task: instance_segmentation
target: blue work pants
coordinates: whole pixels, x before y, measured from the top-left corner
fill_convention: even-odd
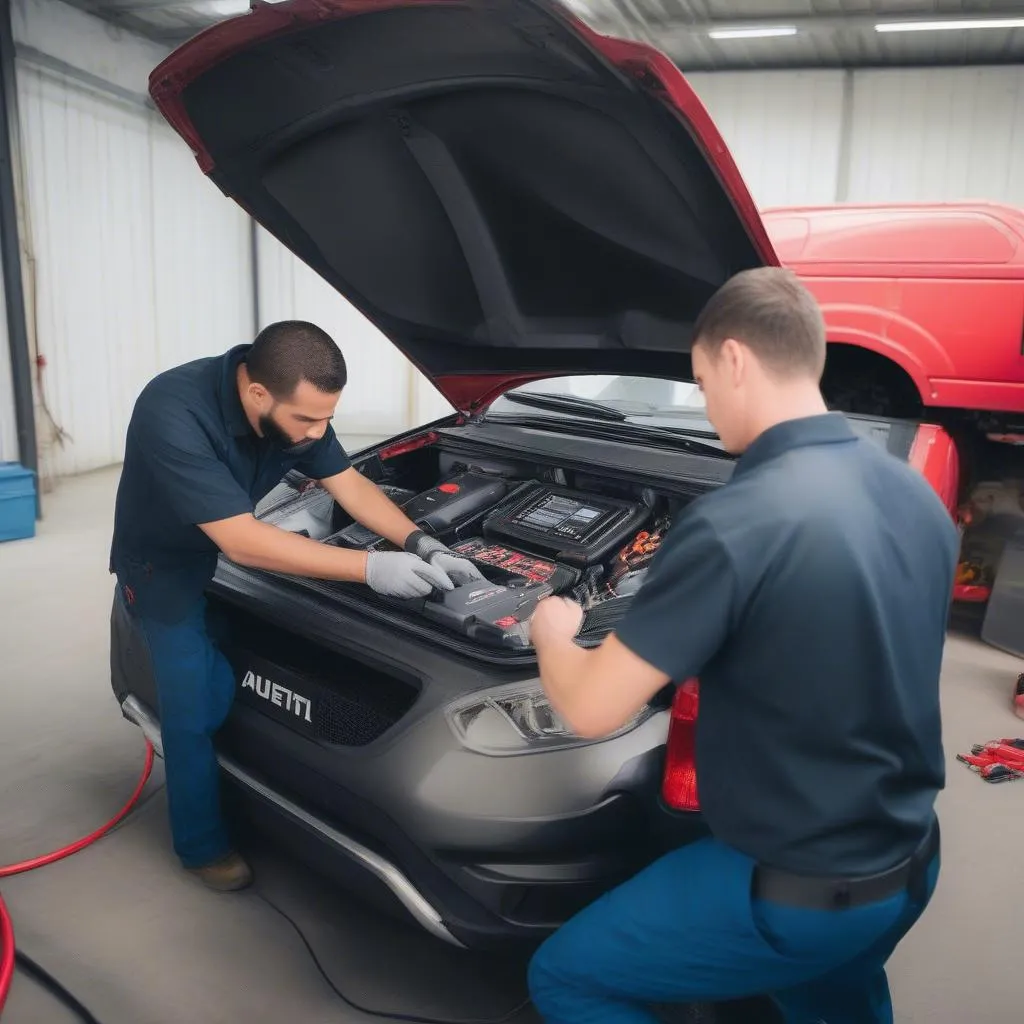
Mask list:
[[[180,621],[169,624],[151,618],[133,617],[147,643],[157,689],[170,820],[174,849],[185,868],[197,868],[221,858],[232,852],[220,809],[219,772],[212,738],[227,717],[234,699],[235,681],[230,664],[208,635],[205,617],[205,598]]]
[[[896,946],[924,911],[938,882],[939,854],[906,890],[879,902],[838,910],[803,909],[753,898],[754,861],[712,838],[673,851],[578,914],[541,946],[530,965],[529,986],[534,1003],[547,1024],[655,1024],[654,1005],[732,1001],[770,993],[788,1024],[892,1024],[894,1016],[884,967]]]

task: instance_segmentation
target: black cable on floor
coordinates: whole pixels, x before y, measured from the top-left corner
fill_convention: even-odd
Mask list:
[[[21,950],[17,949],[15,953],[16,965],[61,1003],[79,1017],[86,1024],[100,1024],[100,1022],[75,996],[45,969]]]
[[[289,924],[301,940],[322,978],[338,998],[351,1009],[374,1018],[399,1022],[403,1024],[508,1024],[530,1007],[530,998],[524,1000],[504,1015],[486,1018],[437,1018],[379,1010],[365,1006],[355,1001],[337,986],[323,966],[314,948],[297,922],[263,893],[257,891],[255,895]],[[15,954],[17,966],[86,1024],[102,1024],[99,1020],[60,982],[38,963],[21,950],[16,948]],[[162,782],[153,788],[119,823],[104,834],[104,838],[132,820],[136,812],[156,796],[166,785]]]
[[[382,1011],[363,1006],[346,995],[332,980],[320,961],[312,945],[296,921],[263,893],[257,892],[257,896],[291,926],[306,948],[314,964],[326,983],[340,1000],[352,1009],[371,1017],[410,1024],[508,1024],[529,1007],[531,1001],[527,998],[503,1016],[489,1018],[445,1019]],[[102,1024],[99,1020],[61,983],[44,968],[20,949],[15,949],[15,965],[67,1008],[77,1015],[84,1024]],[[117,824],[96,836],[96,840],[105,838],[133,819],[136,812],[150,802],[166,785],[165,781],[155,786],[141,799],[137,799],[138,793],[133,797],[135,801]],[[151,760],[147,762],[147,777],[150,764]]]
[[[528,998],[502,1016],[487,1018],[434,1018],[373,1009],[358,1003],[344,993],[333,981],[321,963],[314,948],[297,922],[286,912],[263,894],[257,892],[257,896],[289,924],[301,940],[321,976],[337,997],[352,1009],[371,1017],[411,1024],[507,1024],[526,1010],[531,1003]],[[15,953],[17,966],[86,1024],[102,1024],[99,1020],[60,982],[36,961],[18,948]]]
[[[302,942],[321,976],[339,999],[352,1009],[360,1013],[376,1018],[401,1022],[405,1024],[506,1024],[522,1014],[530,1005],[530,998],[525,999],[510,1011],[502,1016],[487,1018],[436,1018],[377,1010],[357,1003],[342,991],[333,981],[321,963],[314,948],[297,922],[286,912],[260,891],[255,894],[290,925]]]

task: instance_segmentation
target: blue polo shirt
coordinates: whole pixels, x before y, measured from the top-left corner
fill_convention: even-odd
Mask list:
[[[137,399],[126,435],[125,456],[116,501],[110,564],[136,613],[165,621],[177,621],[193,608],[216,571],[218,549],[197,525],[253,512],[257,503],[293,468],[314,479],[324,479],[344,471],[351,465],[331,426],[314,446],[294,454],[269,439],[260,438],[249,424],[238,393],[236,372],[250,346],[242,345],[216,357],[200,359],[166,371],[150,381]]]
[[[701,807],[715,836],[762,863],[801,874],[864,875],[887,869],[908,855],[926,834],[945,777],[939,703],[939,674],[958,551],[958,532],[935,492],[918,472],[855,432],[839,413],[781,423],[760,436],[740,458],[730,482],[690,504],[669,532],[617,635],[625,645],[678,682],[697,676],[702,681],[696,757]]]

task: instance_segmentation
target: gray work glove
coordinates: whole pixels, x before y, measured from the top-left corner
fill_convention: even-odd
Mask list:
[[[484,580],[484,576],[473,562],[452,552],[449,548],[435,538],[419,530],[413,532],[405,542],[405,549],[444,572],[457,586]]]
[[[367,555],[366,570],[366,584],[380,595],[403,599],[409,599],[428,596],[434,589],[449,591],[453,589],[453,583],[441,568],[430,564],[411,553],[397,551],[371,552]]]

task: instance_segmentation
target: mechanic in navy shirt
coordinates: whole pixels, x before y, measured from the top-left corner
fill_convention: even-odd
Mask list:
[[[614,635],[589,652],[573,643],[583,612],[567,599],[550,598],[537,608],[531,628],[544,687],[555,709],[581,737],[602,737],[625,725],[665,684],[700,677],[697,761],[702,809],[712,836],[670,853],[572,919],[539,950],[529,969],[533,1001],[549,1024],[654,1024],[647,1004],[723,1001],[771,992],[789,1024],[864,1024],[893,1021],[884,963],[929,903],[938,875],[938,829],[933,803],[945,780],[939,704],[939,675],[959,540],[951,518],[923,476],[853,431],[843,415],[828,412],[818,389],[827,350],[823,317],[811,295],[789,271],[767,267],[736,275],[711,299],[694,328],[693,374],[706,396],[707,414],[728,451],[741,454],[730,483],[690,503],[669,531],[641,590]]]
[[[379,594],[408,599],[482,578],[477,568],[420,531],[380,489],[351,466],[330,425],[348,375],[342,354],[328,334],[310,323],[290,321],[270,325],[250,344],[166,371],[150,381],[137,400],[127,432],[124,463],[117,496],[110,568],[118,577],[118,600],[123,600],[148,644],[158,695],[171,829],[178,858],[210,887],[223,891],[244,888],[252,879],[251,870],[230,844],[219,811],[217,766],[212,737],[225,720],[234,698],[235,682],[230,665],[206,632],[204,590],[215,573],[219,552],[241,565],[307,577],[363,582]],[[254,519],[255,505],[293,469],[319,482],[354,519],[404,550],[368,552],[331,547]]]

